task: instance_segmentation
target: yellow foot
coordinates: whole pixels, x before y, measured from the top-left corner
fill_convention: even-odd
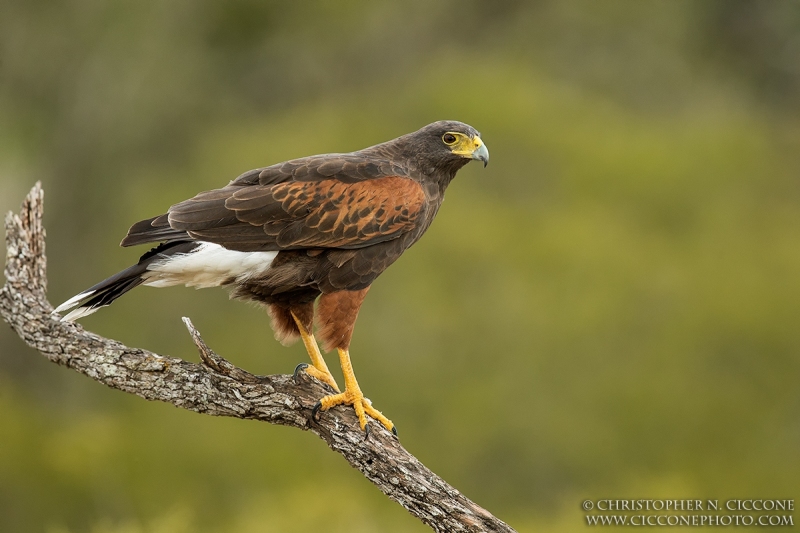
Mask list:
[[[333,388],[337,392],[341,391],[330,372],[320,351],[313,334],[306,330],[303,324],[293,312],[291,313],[312,362],[311,367],[307,364],[301,364],[296,367],[294,373],[295,382],[297,382],[298,373],[303,369],[308,374]]]
[[[364,396],[360,389],[356,388],[354,389],[346,389],[344,393],[326,396],[321,399],[315,406],[312,412],[312,416],[316,419],[319,411],[326,411],[335,406],[344,404],[353,406],[358,417],[361,429],[369,434],[367,415],[381,423],[386,429],[397,435],[396,427],[390,420],[372,406],[371,401]]]
[[[301,371],[306,371],[304,372],[321,382],[331,387],[334,391],[339,392],[340,390],[333,376],[328,372],[323,371],[313,366],[306,363],[302,363],[296,366],[293,376],[296,383],[297,382],[298,376]]]

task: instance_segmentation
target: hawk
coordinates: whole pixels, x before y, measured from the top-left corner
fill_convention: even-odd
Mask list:
[[[373,407],[360,389],[351,364],[349,347],[359,309],[373,281],[427,230],[441,206],[446,188],[462,167],[473,159],[488,163],[489,153],[475,128],[457,121],[439,121],[392,140],[350,153],[308,156],[245,172],[224,187],[200,193],[169,208],[165,214],[137,222],[129,230],[121,246],[158,243],[134,265],[74,296],[54,310],[58,313],[69,311],[62,319],[70,322],[92,313],[139,285],[161,287],[182,284],[199,288],[222,286],[229,288],[232,298],[257,302],[267,307],[276,338],[285,344],[301,338],[312,362],[297,366],[336,391],[317,402],[314,414],[340,404],[353,405],[362,430],[367,430],[367,415],[396,433],[393,423]],[[346,387],[342,393],[326,364],[313,333],[314,323],[325,351],[337,349]]]

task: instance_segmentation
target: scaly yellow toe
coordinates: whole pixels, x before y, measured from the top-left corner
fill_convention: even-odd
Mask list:
[[[372,406],[371,401],[364,396],[356,380],[352,367],[348,350],[338,349],[340,360],[345,381],[345,391],[341,393],[323,397],[314,409],[314,413],[320,410],[325,411],[337,405],[352,405],[359,420],[361,429],[366,431],[368,420],[368,416],[378,421],[388,430],[396,434],[395,426],[390,420]]]
[[[361,429],[365,431],[368,421],[368,416],[380,422],[388,431],[394,431],[394,424],[386,417],[372,406],[370,400],[363,396],[363,394],[359,389],[351,390],[346,388],[345,392],[333,395],[323,397],[319,402],[319,410],[326,411],[331,408],[340,405],[352,405],[358,418]]]
[[[333,388],[335,391],[339,392],[340,390],[333,376],[328,372],[323,371],[311,365],[306,365],[303,369],[307,374],[315,378],[321,382],[326,384]]]

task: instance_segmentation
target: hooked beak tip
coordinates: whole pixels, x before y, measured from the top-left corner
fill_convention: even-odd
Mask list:
[[[486,145],[482,143],[476,148],[472,154],[472,158],[476,160],[482,161],[484,168],[488,165],[489,157],[489,153]]]

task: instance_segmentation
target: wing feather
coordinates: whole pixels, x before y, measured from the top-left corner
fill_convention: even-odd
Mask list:
[[[387,171],[399,173],[396,165],[384,160],[368,160],[356,154],[330,154],[295,160],[244,173],[226,187],[200,193],[193,198],[172,206],[167,214],[135,224],[124,241],[125,245],[158,240],[163,236],[182,236],[211,242],[236,250],[287,250],[307,248],[330,249],[357,249],[394,239],[415,229],[425,218],[428,206],[425,194],[419,182],[398,174],[385,175]]]

